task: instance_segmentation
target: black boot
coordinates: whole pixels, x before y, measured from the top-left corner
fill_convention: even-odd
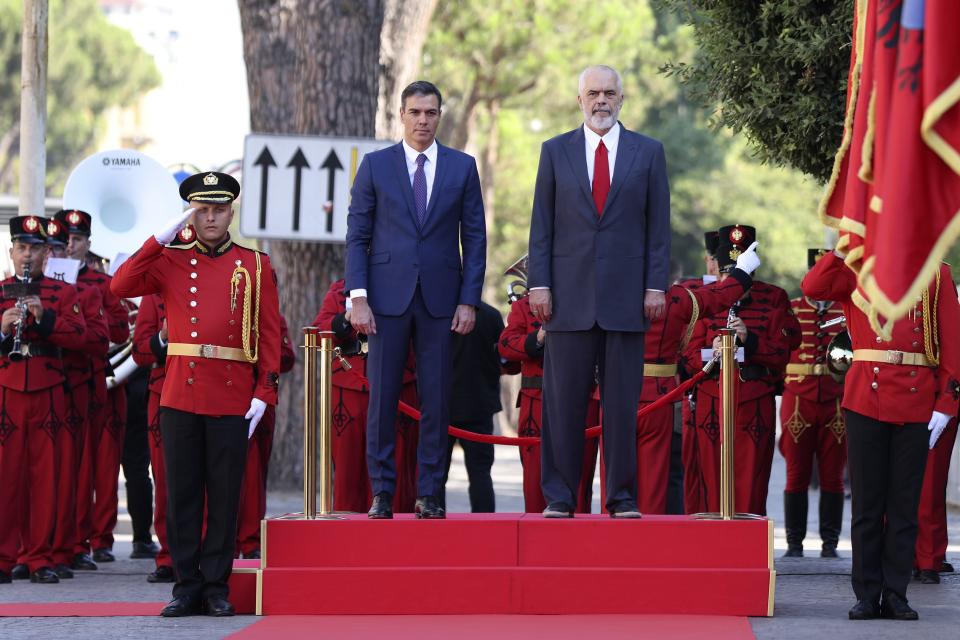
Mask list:
[[[808,496],[807,491],[801,492],[784,492],[784,503],[785,525],[788,549],[783,558],[803,557],[803,541],[806,534],[808,510]]]
[[[839,556],[836,550],[842,527],[845,497],[843,493],[821,491],[819,505],[820,534],[822,542],[821,558],[838,558]]]

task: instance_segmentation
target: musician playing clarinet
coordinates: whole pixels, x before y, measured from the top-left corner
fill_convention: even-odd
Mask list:
[[[738,351],[742,348],[742,359],[739,363],[734,445],[736,454],[735,477],[735,511],[765,515],[767,494],[775,440],[776,424],[775,396],[779,393],[790,352],[800,346],[799,324],[791,309],[787,293],[779,287],[754,279],[751,289],[730,309],[704,317],[697,323],[689,344],[710,352],[720,347],[720,329],[735,328]],[[700,477],[695,479],[704,489],[708,511],[720,511],[720,456],[721,406],[719,372],[715,370],[713,376],[700,383],[695,417],[697,442],[700,454]],[[720,227],[717,254],[721,282],[729,278],[738,258],[756,239],[756,228],[744,225]]]

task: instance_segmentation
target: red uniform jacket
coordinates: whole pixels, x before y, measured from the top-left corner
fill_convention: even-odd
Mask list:
[[[366,361],[359,351],[360,345],[357,333],[345,318],[347,294],[344,289],[344,280],[340,279],[332,283],[325,295],[319,311],[312,325],[326,331],[333,331],[335,335],[335,346],[340,347],[346,360],[350,363],[353,372],[366,376],[365,365]],[[333,359],[333,385],[341,388],[367,392],[369,388],[358,377],[344,370],[338,358]],[[403,377],[403,385],[415,383],[416,375],[414,355],[411,348]]]
[[[689,330],[694,329],[699,318],[724,313],[751,287],[752,279],[743,271],[735,270],[729,279],[708,285],[690,288],[677,284],[670,287],[665,296],[666,304],[664,314],[660,320],[652,321],[645,336],[644,363],[671,365],[678,363],[683,342]],[[652,402],[677,387],[677,375],[671,377],[645,376],[640,402]]]
[[[117,295],[112,292],[110,286],[112,279],[110,275],[91,269],[85,265],[80,268],[77,279],[78,286],[94,286],[100,290],[105,319],[109,329],[109,342],[117,344],[123,344],[130,336],[129,313],[123,305]],[[107,362],[106,354],[103,358],[93,358],[94,371],[98,373],[105,369]]]
[[[22,333],[22,343],[41,348],[82,349],[86,345],[85,325],[78,295],[74,286],[59,280],[42,277],[35,279],[40,288],[40,297],[45,310],[39,323],[30,313]],[[7,356],[12,348],[14,336],[12,331],[0,344],[0,386],[23,392],[39,391],[63,383],[66,378],[61,358],[51,355],[39,355],[24,358],[19,361],[10,360]],[[0,314],[16,304],[16,299],[0,299]],[[1,284],[17,283],[17,277],[4,279]]]
[[[953,382],[960,378],[960,342],[956,337],[956,330],[960,323],[960,310],[949,267],[942,264],[940,272],[939,295],[933,282],[928,289],[932,315],[933,299],[937,300],[935,315],[936,336],[940,344],[939,366],[915,366],[855,360],[845,377],[843,407],[873,419],[893,423],[909,423],[928,422],[933,410],[956,416],[958,405]],[[926,333],[922,304],[918,303],[913,311],[893,325],[891,340],[886,341],[876,334],[858,304],[862,304],[862,294],[858,289],[855,274],[836,255],[830,254],[820,259],[803,280],[801,287],[804,294],[814,299],[839,301],[842,305],[853,348],[925,354],[925,340],[935,337]]]
[[[748,401],[777,392],[792,350],[798,348],[801,340],[799,324],[792,312],[787,294],[779,287],[755,280],[747,297],[741,301],[737,314],[744,322],[749,333],[744,345],[744,361],[740,364],[742,380],[737,391],[738,402]],[[729,308],[703,318],[697,323],[689,347],[697,349],[712,349],[714,337],[727,325]],[[718,368],[714,375],[702,381],[698,387],[701,392],[713,397],[720,397]]]
[[[528,297],[524,296],[511,304],[505,327],[501,334],[498,344],[498,350],[501,357],[510,362],[519,362],[521,377],[527,379],[524,383],[532,386],[521,386],[520,394],[536,399],[541,399],[541,383],[543,375],[543,349],[537,345],[537,334],[542,324],[532,313]]]
[[[832,338],[846,329],[844,324],[821,329],[818,324],[843,316],[843,311],[839,306],[829,302],[823,302],[819,308],[817,303],[805,297],[791,299],[791,306],[801,328],[801,343],[798,349],[793,351],[786,371],[785,388],[795,395],[810,401],[833,404],[836,399],[842,396],[843,384],[838,382],[827,372],[827,348]]]
[[[249,409],[251,395],[269,404],[276,404],[280,354],[280,318],[275,277],[268,256],[235,244],[229,238],[217,247],[209,248],[198,241],[188,244],[165,248],[152,237],[117,270],[111,286],[115,296],[130,297],[158,293],[162,296],[168,324],[169,342],[237,348],[242,346],[242,324],[244,313],[244,295],[248,287],[251,294],[250,319],[252,323],[256,300],[259,294],[259,326],[251,327],[250,346],[258,342],[258,363],[191,356],[167,355],[166,375],[161,396],[161,406],[204,415],[243,415]],[[259,293],[256,282],[258,253],[261,267]],[[249,274],[249,280],[234,270],[244,267]]]
[[[62,359],[68,384],[72,389],[88,381],[93,374],[95,361],[101,367],[109,349],[109,329],[102,303],[102,296],[99,287],[78,281],[76,287],[85,324],[85,344],[83,350],[63,350]]]

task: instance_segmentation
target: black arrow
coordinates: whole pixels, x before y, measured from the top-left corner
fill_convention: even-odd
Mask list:
[[[295,175],[294,192],[293,219],[293,231],[299,231],[300,226],[301,190],[302,170],[305,168],[310,168],[306,158],[299,146],[286,167],[294,167],[296,171]]]
[[[268,188],[268,174],[269,168],[277,166],[268,148],[265,146],[254,162],[254,166],[261,166],[261,188],[260,197],[259,228],[263,231],[266,227],[266,216]]]
[[[335,171],[344,169],[334,149],[332,149],[321,166],[321,169],[328,169],[327,196],[326,200],[332,204],[327,212],[326,225],[326,231],[331,234],[333,230],[333,209],[332,205],[334,197]]]

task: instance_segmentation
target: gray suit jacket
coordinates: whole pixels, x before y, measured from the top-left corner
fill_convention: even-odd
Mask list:
[[[587,171],[584,134],[582,127],[546,141],[542,146],[533,205],[529,244],[529,287],[550,287],[553,295],[553,316],[545,329],[556,331],[588,330],[595,325],[609,331],[645,331],[648,325],[643,306],[646,289],[667,290],[670,250],[669,190],[663,146],[658,140],[621,128],[611,187],[602,216],[597,215]]]

